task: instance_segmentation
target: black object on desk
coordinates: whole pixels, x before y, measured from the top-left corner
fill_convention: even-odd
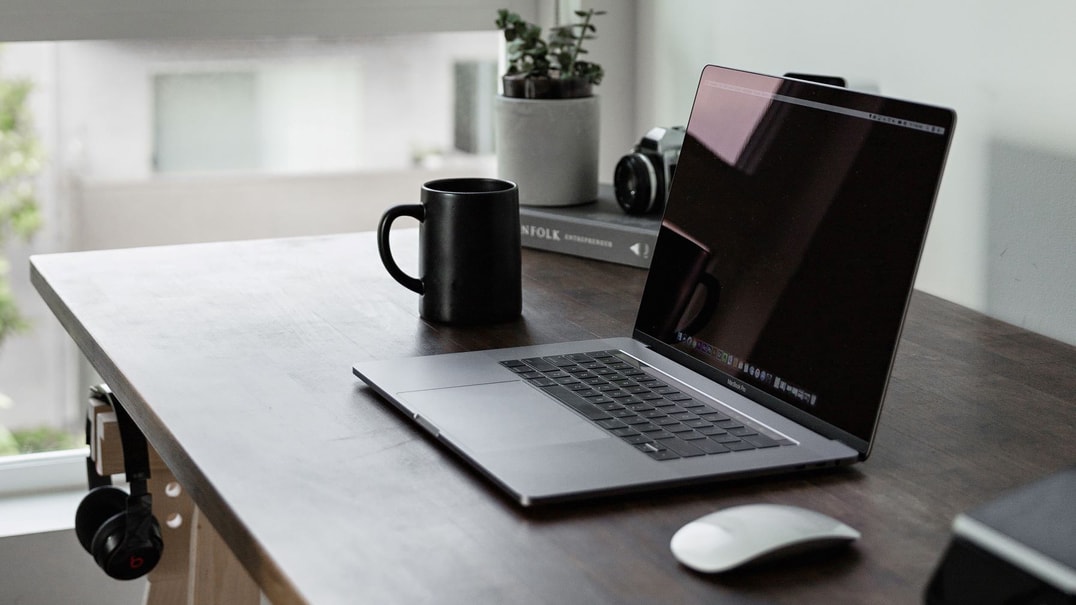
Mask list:
[[[385,268],[397,282],[420,295],[419,309],[422,317],[434,322],[460,324],[500,323],[518,318],[522,309],[522,299],[518,188],[513,182],[484,178],[450,178],[428,181],[421,188],[421,204],[396,205],[385,212],[378,226],[378,251]],[[390,244],[390,232],[393,222],[400,217],[414,217],[420,224],[419,277],[410,276],[400,268],[393,256]]]
[[[1013,491],[972,511],[957,516],[953,524],[954,536],[927,590],[926,602],[932,605],[1025,603],[1039,605],[1076,603],[1076,465],[1065,470]]]

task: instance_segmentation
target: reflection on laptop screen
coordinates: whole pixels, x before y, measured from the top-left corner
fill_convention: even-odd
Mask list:
[[[953,127],[953,112],[835,88],[712,67],[707,67],[699,86],[636,325],[636,334],[673,346],[687,364],[771,407],[800,410],[856,438],[868,441],[875,427]]]

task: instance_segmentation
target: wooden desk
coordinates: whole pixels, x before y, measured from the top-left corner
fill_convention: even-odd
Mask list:
[[[32,258],[33,281],[52,309],[255,580],[274,603],[837,603],[917,603],[948,538],[952,516],[1011,488],[1076,462],[1076,350],[921,293],[915,295],[872,458],[860,465],[826,473],[779,477],[529,511],[520,509],[354,379],[349,367],[359,360],[628,334],[645,274],[640,270],[535,251],[524,252],[525,317],[512,324],[481,328],[453,328],[426,324],[417,317],[417,300],[382,270],[371,234],[46,255]],[[698,575],[676,564],[668,549],[669,538],[682,524],[717,508],[760,501],[802,505],[841,518],[864,533],[854,548],[834,556],[720,577]],[[414,250],[415,231],[399,233],[400,250]]]

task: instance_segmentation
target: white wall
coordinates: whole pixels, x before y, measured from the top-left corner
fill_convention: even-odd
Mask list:
[[[92,558],[79,544],[73,529],[0,538],[0,602],[7,604],[44,605],[133,605],[141,603],[146,584],[145,579],[123,582],[110,579],[95,564]]]
[[[435,34],[331,40],[145,41],[63,42],[53,48],[58,83],[55,95],[59,129],[56,145],[69,175],[98,180],[129,180],[153,177],[153,75],[255,70],[267,81],[291,68],[309,77],[318,70],[333,69],[335,78],[353,69],[355,81],[346,80],[362,90],[361,107],[356,116],[342,111],[339,116],[358,119],[359,123],[336,123],[335,128],[356,139],[361,152],[349,166],[337,161],[320,163],[338,169],[396,169],[409,167],[415,149],[450,150],[452,134],[452,107],[441,104],[431,108],[429,98],[452,99],[452,66],[455,61],[496,59],[496,34],[492,32]],[[347,95],[334,94],[308,100],[304,107],[329,109],[360,92],[356,89]],[[298,153],[293,141],[269,127],[263,147],[286,142],[288,153]],[[303,128],[326,130],[312,115],[303,116]],[[264,107],[266,121],[285,122],[284,116]],[[292,173],[309,163],[287,162]],[[311,95],[311,86],[303,86],[304,94]],[[285,164],[278,156],[271,164]]]
[[[476,164],[460,169],[381,171],[326,175],[254,176],[224,176],[212,178],[135,181],[87,181],[80,184],[72,201],[73,229],[72,249],[80,250],[326,234],[374,230],[383,212],[390,206],[405,203],[418,203],[421,184],[429,180],[464,176],[494,176],[493,164],[492,159],[484,165]],[[399,222],[399,227],[417,227],[417,222],[406,219]],[[375,249],[355,253],[377,254]]]
[[[873,82],[885,94],[951,107],[958,112],[958,123],[917,284],[923,290],[1041,333],[1076,345],[1076,269],[1072,263],[1076,240],[1076,98],[1076,37],[1070,33],[1076,18],[1076,5],[1066,0],[1041,0],[1031,3],[910,0],[898,3],[875,0],[823,0],[809,3],[792,0],[666,0],[639,3],[638,128],[686,121],[700,68],[707,62],[775,74],[791,71],[840,75],[855,83]]]

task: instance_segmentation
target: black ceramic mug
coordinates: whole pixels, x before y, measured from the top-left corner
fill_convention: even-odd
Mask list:
[[[431,321],[458,324],[473,324],[503,322],[519,317],[522,309],[520,231],[518,189],[513,182],[488,178],[453,178],[430,181],[422,186],[420,204],[394,206],[384,213],[378,227],[378,246],[381,259],[391,276],[404,286],[420,294],[420,316]],[[419,277],[412,277],[400,269],[391,252],[389,238],[392,223],[403,215],[420,221],[419,246]]]

